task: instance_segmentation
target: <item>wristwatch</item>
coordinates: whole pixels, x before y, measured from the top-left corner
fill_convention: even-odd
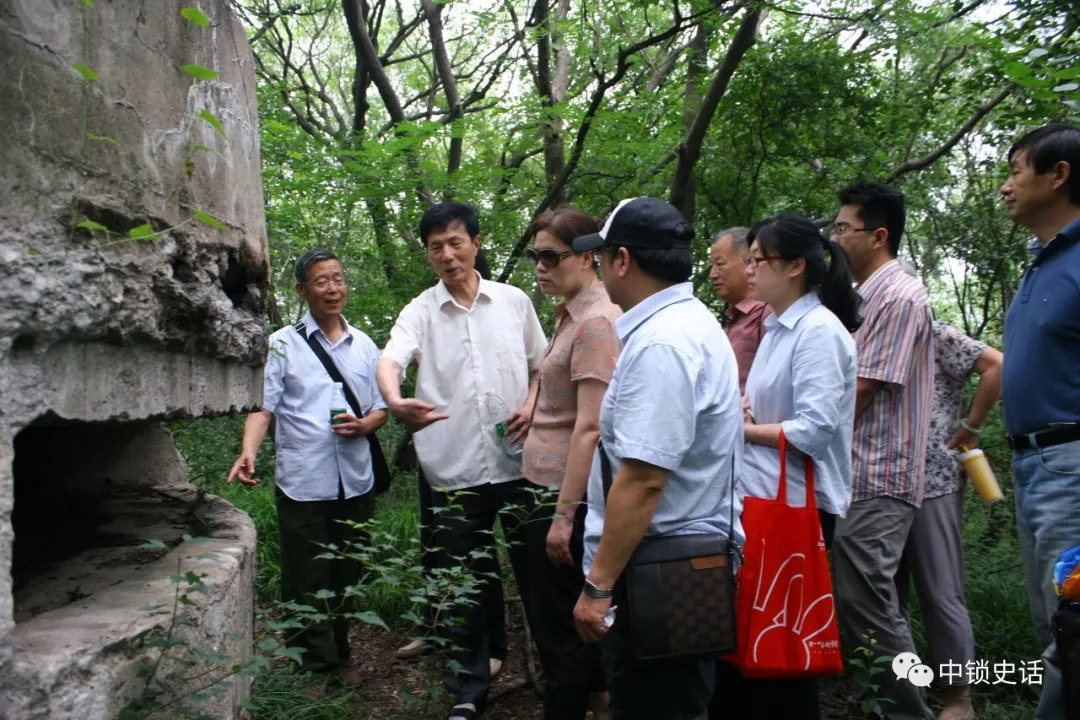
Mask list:
[[[586,578],[585,580],[583,590],[584,594],[588,597],[596,599],[603,599],[613,597],[613,588],[605,589],[600,588]]]

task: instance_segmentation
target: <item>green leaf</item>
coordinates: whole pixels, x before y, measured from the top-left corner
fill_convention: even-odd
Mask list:
[[[87,139],[94,141],[100,141],[108,143],[114,146],[119,147],[120,143],[116,139],[111,137],[103,136],[96,135],[92,133],[87,133]]]
[[[301,647],[289,647],[284,649],[278,649],[275,653],[275,657],[286,657],[291,659],[298,663],[302,663],[303,660],[302,655],[304,651]]]
[[[80,63],[76,63],[71,66],[82,75],[85,79],[93,81],[99,80],[99,75],[92,68]]]
[[[202,66],[193,64],[186,64],[181,67],[185,72],[194,77],[201,80],[213,80],[220,76],[218,72]]]
[[[1016,62],[1009,62],[1004,67],[1006,74],[1012,77],[1025,77],[1032,74],[1032,69],[1024,63]]]
[[[75,224],[75,227],[95,231],[108,232],[108,228],[101,224],[87,219]],[[148,547],[150,543],[146,543],[142,547]],[[155,542],[161,542],[160,540]],[[164,547],[163,542],[162,545]]]
[[[224,136],[225,134],[222,124],[218,118],[209,111],[203,108],[199,113],[199,116],[204,120],[209,123],[220,133]]]
[[[1071,92],[1080,89],[1080,84],[1074,82],[1070,82],[1054,87],[1053,90],[1055,92]]]
[[[1046,55],[1050,52],[1043,48],[1035,48],[1028,53],[1028,59],[1036,59]]]
[[[225,225],[220,220],[205,212],[196,208],[193,208],[193,212],[198,220],[215,228],[222,231],[227,229]]]
[[[1068,80],[1080,77],[1080,66],[1074,66],[1076,67],[1067,68],[1054,72],[1053,75],[1054,79]]]
[[[210,22],[209,18],[198,9],[193,7],[185,7],[179,12],[184,18],[193,23],[204,27],[209,26]]]
[[[154,234],[153,228],[151,224],[148,223],[135,227],[128,231],[128,237],[132,239],[138,239],[145,238]]]
[[[93,7],[93,3],[92,0],[78,0],[80,3],[87,7]]]
[[[364,611],[362,612],[349,613],[345,615],[350,618],[355,619],[368,624],[375,625],[384,629],[389,630],[388,626],[386,624],[376,613],[369,611]]]
[[[281,643],[274,638],[268,637],[257,643],[256,648],[261,651],[273,651],[280,647]]]

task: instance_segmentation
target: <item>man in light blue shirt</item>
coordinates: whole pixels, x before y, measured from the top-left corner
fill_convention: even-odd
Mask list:
[[[345,589],[360,579],[358,561],[315,559],[330,542],[342,548],[363,538],[341,521],[365,522],[373,516],[373,463],[367,436],[387,422],[386,405],[374,380],[379,351],[367,335],[349,325],[342,315],[347,299],[347,284],[338,258],[326,250],[311,250],[295,263],[296,291],[310,307],[301,324],[276,331],[270,338],[270,350],[265,367],[263,407],[246,418],[241,452],[227,478],[255,486],[255,459],[272,419],[276,415],[276,494],[281,553],[282,599],[335,612],[339,617],[307,627],[296,640],[304,650],[303,665],[308,669],[335,673],[345,684],[356,684],[361,677],[348,663],[347,621],[339,614],[349,610],[344,603]],[[309,336],[321,344],[358,401],[364,417],[356,417],[350,411],[337,415],[332,426],[330,412],[344,404],[333,379],[308,343]],[[325,589],[335,594],[328,600],[318,600],[315,595]]]
[[[735,539],[741,543],[738,500],[732,492],[732,471],[742,449],[742,413],[735,356],[719,322],[693,294],[691,282],[693,229],[672,205],[647,196],[621,202],[600,232],[574,240],[574,252],[597,251],[604,284],[612,300],[626,312],[616,323],[623,348],[602,405],[600,421],[601,441],[612,467],[613,481],[605,503],[599,457],[594,460],[588,488],[584,567],[587,584],[574,612],[579,634],[591,643],[602,639],[614,719],[691,720],[705,714],[714,686],[715,659],[710,657],[646,662],[636,659],[626,645],[625,622],[618,611],[610,630],[604,619],[612,605],[611,594],[632,553],[645,537],[699,533],[730,535],[733,517]]]

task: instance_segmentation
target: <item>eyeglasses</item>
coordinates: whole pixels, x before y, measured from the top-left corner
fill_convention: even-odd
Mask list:
[[[758,257],[750,256],[746,258],[745,264],[748,268],[756,268],[760,263],[775,260],[784,260],[783,256],[764,256]]]
[[[527,258],[535,267],[538,263],[542,263],[546,268],[553,268],[560,264],[562,260],[573,255],[574,251],[566,251],[560,252],[550,249],[545,249],[537,250],[533,248],[528,248],[525,252]]]
[[[861,227],[863,228],[853,227],[845,222],[839,222],[832,225],[830,229],[830,233],[831,237],[836,237],[843,236],[851,232],[870,231],[877,228],[871,228]]]
[[[347,281],[344,277],[335,279],[325,278],[321,278],[309,283],[303,283],[309,287],[321,291],[325,290],[332,285],[343,289],[347,288]]]

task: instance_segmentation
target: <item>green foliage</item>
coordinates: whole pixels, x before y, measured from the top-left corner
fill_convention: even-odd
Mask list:
[[[185,64],[180,68],[186,73],[197,79],[204,80],[213,80],[220,76],[218,72],[202,66],[193,64]]]
[[[180,12],[181,16],[190,22],[203,27],[209,26],[210,22],[206,15],[201,12],[198,8],[190,7],[185,7]]]
[[[75,63],[71,66],[86,79],[92,81],[96,81],[100,79],[99,74],[85,64],[79,63]]]
[[[225,136],[224,128],[220,120],[212,113],[208,109],[203,109],[198,112],[199,117],[208,123],[223,136]]]

